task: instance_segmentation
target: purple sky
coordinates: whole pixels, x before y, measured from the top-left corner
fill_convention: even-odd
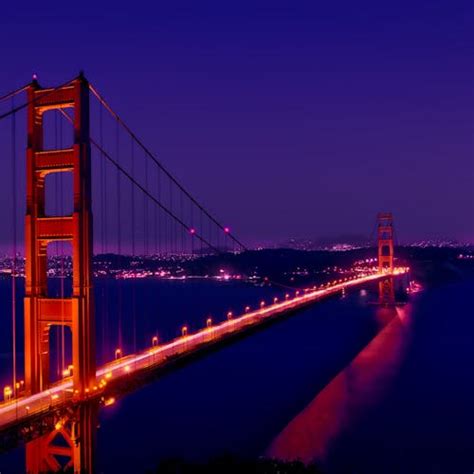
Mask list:
[[[393,210],[400,240],[445,236],[474,241],[474,166],[473,161],[474,85],[474,2],[466,0],[387,2],[365,0],[330,2],[225,2],[127,2],[127,7],[112,3],[74,2],[30,2],[2,6],[0,18],[1,69],[0,93],[24,84],[35,71],[44,85],[63,83],[81,69],[172,172],[206,205],[247,242],[276,241],[290,237],[334,236],[344,233],[369,235],[378,210]]]

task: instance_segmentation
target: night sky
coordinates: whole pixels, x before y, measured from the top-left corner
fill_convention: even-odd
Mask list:
[[[196,2],[4,2],[0,16],[0,94],[23,84],[36,72],[44,86],[62,83],[82,70],[172,172],[206,205],[247,242],[276,242],[289,237],[321,237],[355,234],[370,235],[377,211],[390,209],[394,213],[400,241],[432,237],[451,237],[474,242],[474,166],[473,161],[474,85],[474,2],[468,1],[348,1]],[[0,187],[9,176],[0,175]]]

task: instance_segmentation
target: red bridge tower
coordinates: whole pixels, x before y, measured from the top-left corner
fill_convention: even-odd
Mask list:
[[[27,197],[25,231],[26,259],[25,316],[25,389],[30,394],[47,389],[50,383],[49,368],[50,356],[49,339],[50,329],[53,325],[70,327],[72,334],[73,384],[77,396],[81,397],[95,384],[95,330],[92,283],[92,225],[91,202],[91,171],[89,129],[89,84],[82,75],[69,84],[55,89],[42,89],[35,79],[29,87],[28,94]],[[51,242],[70,241],[72,246],[73,289],[71,298],[50,298],[47,288],[47,247]],[[43,115],[49,111],[68,108],[73,109],[74,139],[72,148],[51,150],[45,150],[43,146]],[[52,173],[73,173],[73,215],[53,216],[45,214],[45,177]]]
[[[378,254],[378,265],[380,273],[392,274],[394,267],[394,237],[393,218],[392,213],[379,213],[377,217]],[[385,305],[394,304],[395,300],[393,278],[388,277],[379,283],[379,299],[381,304]]]

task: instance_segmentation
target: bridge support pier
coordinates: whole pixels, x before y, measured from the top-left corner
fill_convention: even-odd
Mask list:
[[[53,431],[26,444],[26,473],[31,474],[38,474],[46,472],[71,471],[75,473],[85,474],[94,472],[95,446],[98,408],[96,404],[81,404],[76,407],[72,415],[57,422]]]

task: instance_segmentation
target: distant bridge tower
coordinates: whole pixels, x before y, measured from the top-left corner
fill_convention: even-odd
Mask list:
[[[394,238],[393,217],[392,213],[379,213],[377,217],[378,256],[378,267],[380,273],[392,274],[394,267]],[[395,299],[393,278],[388,277],[379,283],[379,302],[384,305],[395,304]]]
[[[89,84],[82,75],[67,85],[56,89],[42,89],[35,79],[28,89],[28,101],[27,126],[28,134],[27,157],[27,193],[25,232],[25,316],[24,338],[25,342],[25,386],[27,393],[34,393],[47,389],[50,383],[49,365],[50,359],[49,337],[51,325],[70,327],[72,334],[73,385],[79,398],[95,384],[95,325],[93,305],[92,278],[92,225],[91,202],[91,169],[89,131]],[[71,298],[53,298],[48,295],[47,282],[47,247],[51,242],[70,241],[72,246],[73,291]],[[45,150],[43,144],[43,117],[47,111],[70,108],[73,112],[74,142],[72,148],[51,150]],[[45,215],[45,177],[52,173],[73,173],[73,215],[55,216]]]

